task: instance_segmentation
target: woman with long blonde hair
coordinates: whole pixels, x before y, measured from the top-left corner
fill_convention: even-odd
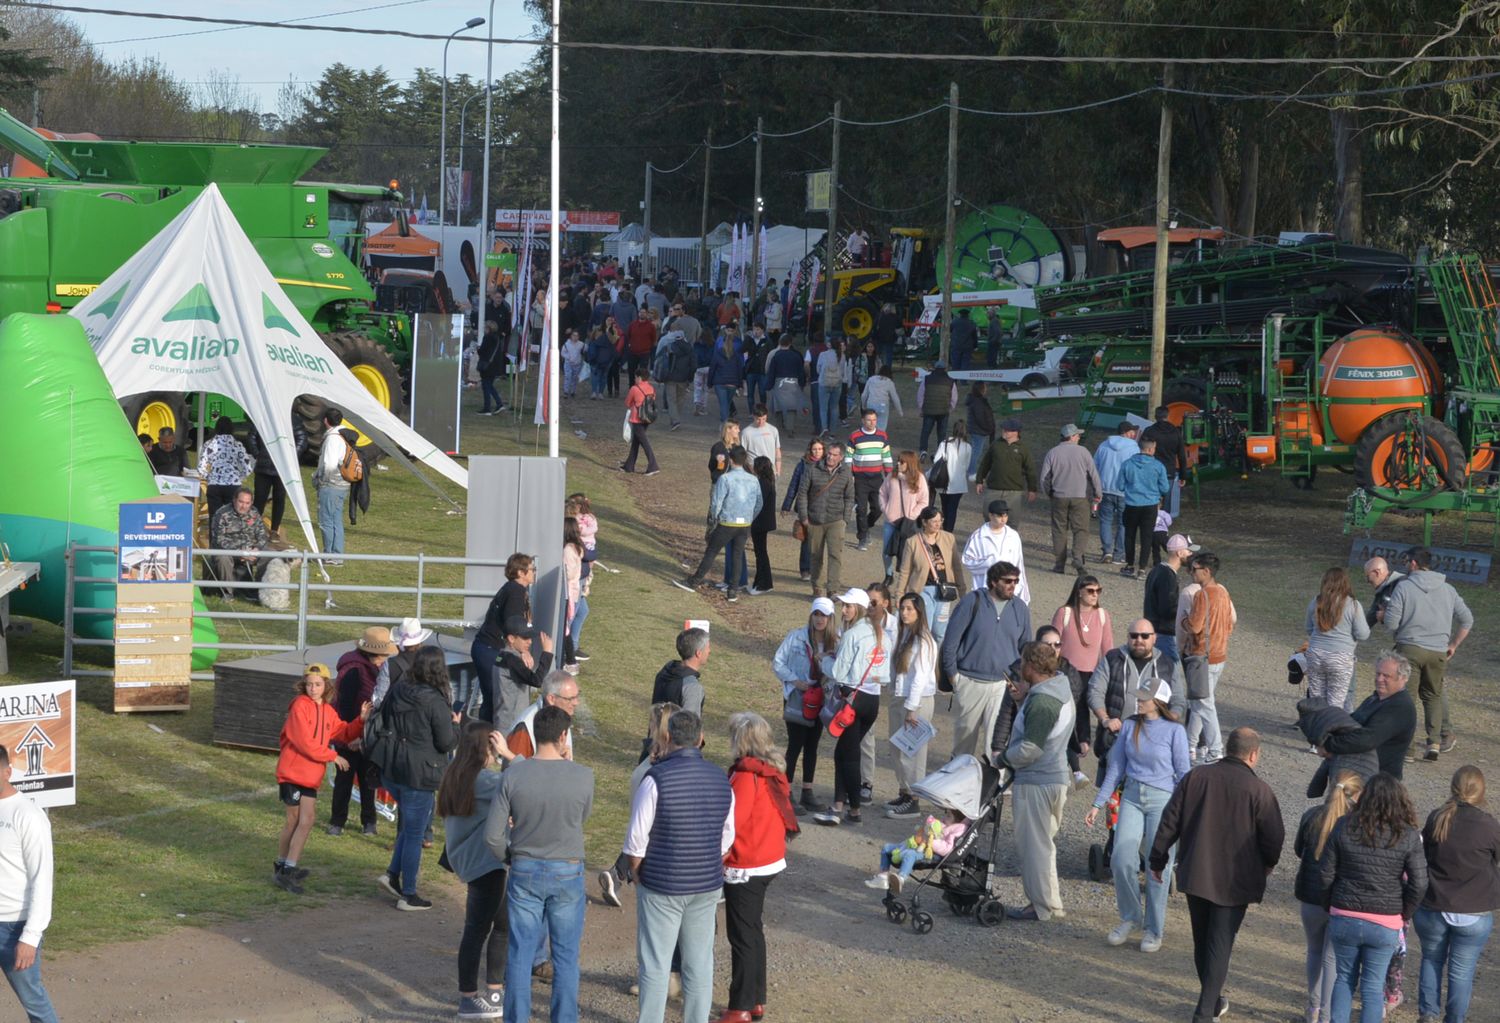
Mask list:
[[[1305,674],[1309,697],[1321,699],[1331,706],[1341,706],[1347,711],[1353,708],[1353,679],[1357,644],[1371,635],[1363,607],[1353,595],[1348,570],[1342,567],[1332,567],[1324,573],[1318,595],[1310,601],[1306,610],[1305,621],[1308,638]]]
[[[799,831],[781,758],[769,724],[760,715],[747,711],[734,714],[730,720],[730,746],[733,763],[728,773],[734,796],[735,839],[725,856],[724,887],[726,931],[732,954],[731,977],[727,1007],[718,1023],[747,1023],[764,1015],[767,996],[767,962],[763,915],[766,893],[775,876],[786,869],[786,838]]]
[[[883,558],[887,580],[893,577],[899,566],[899,558],[906,539],[915,533],[917,517],[930,503],[928,484],[921,471],[916,451],[906,450],[899,453],[896,470],[881,485],[878,496],[879,503],[884,521]]]
[[[1335,969],[1332,948],[1327,939],[1329,915],[1326,905],[1327,893],[1318,882],[1318,865],[1335,825],[1353,809],[1363,791],[1363,780],[1354,771],[1340,771],[1328,786],[1324,802],[1307,810],[1302,817],[1294,841],[1294,850],[1300,861],[1294,885],[1294,894],[1301,904],[1301,919],[1306,942],[1307,1023],[1329,1023]]]
[[[861,760],[860,747],[865,735],[878,717],[881,690],[890,683],[892,658],[885,626],[886,610],[882,607],[872,607],[868,592],[852,587],[834,599],[842,604],[844,630],[831,666],[825,671],[832,684],[827,687],[829,699],[840,699],[845,707],[829,726],[830,733],[838,736],[834,752],[835,778],[833,805],[813,817],[819,824],[835,826],[846,820],[850,823],[860,823]]]
[[[1487,944],[1493,925],[1493,911],[1500,907],[1500,823],[1486,811],[1485,778],[1478,766],[1464,765],[1452,775],[1449,800],[1430,815],[1421,834],[1430,877],[1426,893],[1413,918],[1422,953],[1418,995],[1418,1019],[1462,1023],[1466,1019],[1477,963]],[[1446,1004],[1440,996],[1444,974],[1447,980]]]

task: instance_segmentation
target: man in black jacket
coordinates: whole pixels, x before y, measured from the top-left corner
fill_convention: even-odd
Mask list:
[[[1153,878],[1160,883],[1172,845],[1178,845],[1177,885],[1187,899],[1194,942],[1194,959],[1201,990],[1192,1023],[1210,1023],[1226,1014],[1229,1002],[1222,995],[1235,937],[1250,904],[1262,901],[1267,879],[1279,860],[1285,837],[1280,807],[1272,788],[1255,774],[1260,752],[1260,737],[1254,730],[1241,726],[1230,733],[1222,760],[1193,769],[1177,786],[1163,811],[1148,861]]]
[[[1331,734],[1325,740],[1320,752],[1331,756],[1376,751],[1381,770],[1399,779],[1403,777],[1404,760],[1417,726],[1416,706],[1407,688],[1412,666],[1403,655],[1391,649],[1377,659],[1374,693],[1355,709],[1352,715],[1362,728]]]
[[[1155,422],[1142,432],[1139,439],[1142,444],[1149,439],[1156,443],[1155,457],[1161,462],[1167,472],[1170,490],[1164,502],[1166,509],[1175,521],[1180,509],[1180,488],[1185,485],[1187,471],[1186,452],[1181,430],[1170,421],[1168,407],[1164,405],[1156,407],[1154,415]]]
[[[651,704],[670,702],[701,717],[705,695],[700,679],[700,674],[710,655],[711,649],[708,631],[691,627],[680,632],[676,640],[676,648],[679,659],[668,662],[655,676]]]

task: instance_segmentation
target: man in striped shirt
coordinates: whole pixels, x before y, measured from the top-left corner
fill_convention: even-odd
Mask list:
[[[855,521],[859,551],[868,550],[870,529],[881,517],[878,495],[884,479],[895,469],[887,433],[877,428],[877,412],[864,408],[861,412],[862,428],[850,434],[849,443],[850,462],[855,488]]]

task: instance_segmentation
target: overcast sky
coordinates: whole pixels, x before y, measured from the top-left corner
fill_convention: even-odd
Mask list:
[[[258,99],[262,111],[275,113],[277,91],[290,77],[305,83],[316,82],[325,67],[337,61],[363,70],[383,66],[398,82],[410,79],[418,67],[441,69],[443,44],[439,41],[258,28],[217,29],[199,24],[97,14],[70,14],[105,57],[116,59],[130,56],[159,58],[177,77],[197,87],[215,70],[237,77],[245,90]],[[209,6],[198,0],[96,0],[89,7],[245,18],[428,32],[452,32],[473,17],[487,17],[490,0],[229,0]],[[466,72],[482,79],[485,66],[485,46],[462,41],[466,35],[484,37],[482,27],[459,36],[448,49],[449,76]],[[495,35],[510,38],[531,37],[533,25],[521,0],[494,0]],[[496,78],[519,67],[532,52],[532,47],[496,45],[493,58]]]

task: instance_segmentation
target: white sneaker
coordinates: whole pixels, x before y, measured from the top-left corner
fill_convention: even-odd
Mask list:
[[[1076,791],[1087,787],[1090,783],[1086,775],[1080,771],[1075,771],[1073,774],[1073,789]]]
[[[888,890],[889,886],[889,880],[886,873],[879,873],[867,879],[864,883],[866,887],[877,890]]]
[[[1147,932],[1142,939],[1139,947],[1141,952],[1146,953],[1153,953],[1159,951],[1162,945],[1162,937]]]
[[[1122,921],[1107,934],[1107,943],[1112,946],[1119,946],[1128,941],[1136,927],[1132,921]]]

